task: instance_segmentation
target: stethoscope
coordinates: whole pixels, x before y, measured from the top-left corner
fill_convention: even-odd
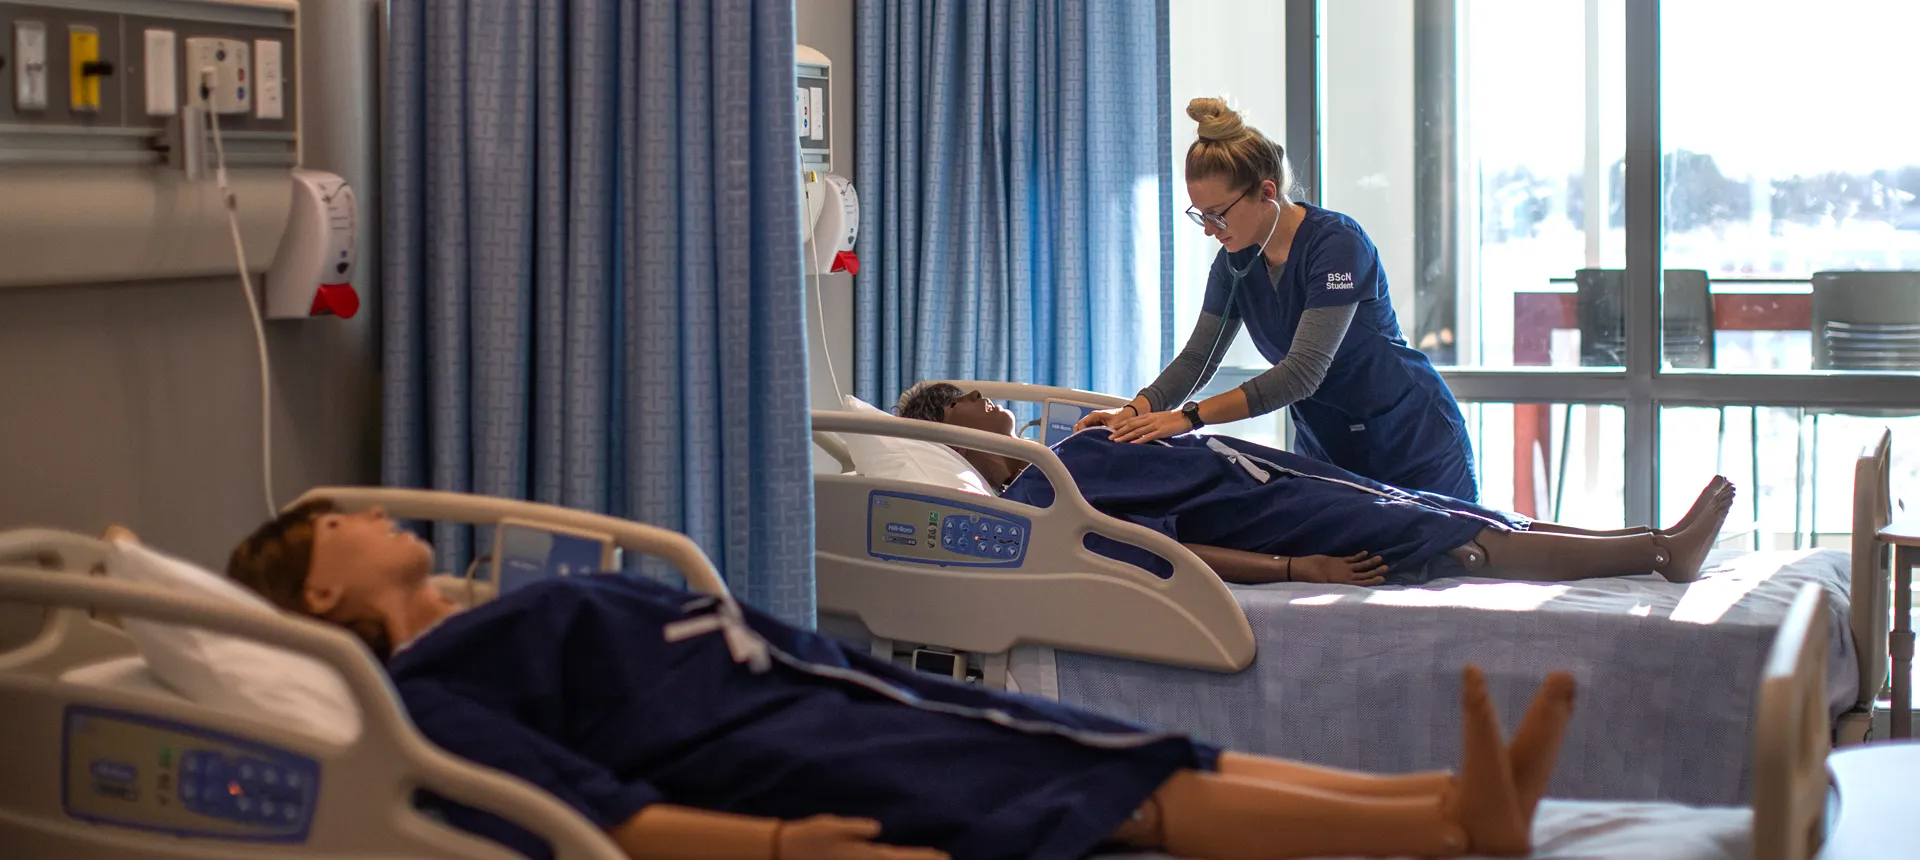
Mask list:
[[[1222,324],[1215,341],[1209,350],[1203,367],[1213,367],[1215,357],[1228,330],[1234,310],[1234,302],[1239,286],[1254,267],[1263,263],[1265,246],[1272,238],[1283,213],[1277,199],[1269,199],[1276,212],[1275,217],[1267,235],[1256,247],[1256,251],[1244,267],[1235,269],[1229,261],[1227,268],[1232,278],[1228,295],[1222,310]],[[1189,402],[1207,380],[1204,371],[1187,395],[1180,399],[1182,403]]]

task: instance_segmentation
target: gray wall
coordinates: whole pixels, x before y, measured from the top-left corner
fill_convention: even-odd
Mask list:
[[[853,0],[796,0],[797,41],[823,52],[832,63],[834,86],[831,100],[830,135],[834,141],[833,172],[851,179],[856,177],[853,85],[855,74]],[[833,379],[828,370],[827,355],[831,356],[833,372],[837,372],[841,393],[853,393],[853,276],[842,273],[807,278],[810,363],[810,401],[815,409],[837,408]],[[816,450],[815,468],[838,471],[832,459]],[[860,253],[865,242],[857,239],[854,253]],[[823,353],[822,322],[824,318],[825,341]]]
[[[0,529],[39,524],[96,533],[112,522],[126,523],[157,548],[220,567],[233,543],[266,515],[261,479],[259,386],[256,347],[238,277],[201,281],[0,291]],[[355,282],[364,306],[357,318],[268,322],[266,331],[273,371],[275,489],[282,503],[317,483],[376,483],[379,476],[377,181],[377,0],[332,0],[303,7],[306,167],[339,173],[356,187],[363,224]]]

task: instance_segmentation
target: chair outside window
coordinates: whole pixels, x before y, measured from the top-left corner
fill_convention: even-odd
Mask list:
[[[1714,310],[1707,271],[1697,269],[1668,269],[1663,272],[1662,328],[1663,340],[1662,360],[1668,368],[1710,370],[1716,366]],[[1575,272],[1577,318],[1582,366],[1617,367],[1625,365],[1625,270],[1585,268]],[[1565,480],[1572,425],[1571,419],[1564,424],[1558,476],[1554,485],[1553,516],[1558,518]],[[1725,450],[1726,409],[1719,410],[1719,450]],[[1759,493],[1751,493],[1755,523],[1759,517]],[[1756,421],[1752,450],[1758,451]],[[1754,456],[1754,474],[1758,474],[1757,452]],[[1715,471],[1724,471],[1717,462]]]
[[[1845,371],[1920,372],[1920,271],[1825,271],[1813,273],[1811,303],[1812,365],[1815,370]],[[1811,448],[1816,453],[1809,467],[1811,490],[1817,490],[1820,416],[1840,410],[1802,410],[1802,415],[1811,414]],[[1903,406],[1883,409],[1849,409],[1846,414],[1867,417],[1902,417],[1920,414],[1920,408]],[[1817,540],[1818,493],[1812,492],[1805,528],[1808,546]],[[1801,546],[1800,504],[1795,506],[1795,547]],[[1804,463],[1807,444],[1802,444],[1798,462]]]

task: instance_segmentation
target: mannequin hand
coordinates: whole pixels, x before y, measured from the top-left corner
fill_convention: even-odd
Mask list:
[[[1117,442],[1145,443],[1186,433],[1192,430],[1192,423],[1181,412],[1157,412],[1144,416],[1126,418],[1109,425],[1112,429],[1112,439]]]
[[[1135,415],[1135,411],[1127,405],[1113,409],[1093,411],[1083,417],[1073,428],[1076,433],[1090,428],[1104,426],[1112,426],[1118,422],[1129,419]]]
[[[1293,581],[1365,586],[1376,586],[1384,583],[1384,576],[1389,570],[1381,558],[1365,551],[1345,558],[1321,555],[1296,558],[1291,571]]]
[[[109,526],[102,537],[109,542],[120,541],[135,544],[139,543],[137,535],[125,526],[116,523]]]
[[[875,820],[822,815],[784,823],[778,830],[776,860],[947,860],[947,854],[933,849],[900,847],[880,844],[873,841],[881,833],[881,825]]]

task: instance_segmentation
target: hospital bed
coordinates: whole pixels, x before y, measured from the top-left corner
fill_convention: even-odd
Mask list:
[[[87,575],[107,551],[97,539],[41,529],[0,534],[0,605],[37,605],[49,609],[36,636],[0,655],[0,734],[9,766],[0,773],[0,844],[11,858],[497,858],[510,856],[489,843],[447,828],[409,802],[420,788],[504,816],[545,837],[561,858],[619,859],[619,849],[572,809],[521,781],[447,755],[418,735],[371,656],[348,633],[319,623],[272,613],[243,612],[222,601]],[[1825,674],[1828,615],[1821,588],[1804,586],[1776,633],[1757,698],[1756,785],[1753,808],[1691,808],[1666,804],[1547,801],[1537,818],[1535,858],[1665,857],[1677,860],[1810,860],[1820,843],[1828,794]],[[355,738],[334,742],[295,732],[255,714],[199,705],[150,680],[124,634],[92,616],[95,612],[124,619],[151,619],[244,637],[314,658],[342,676],[364,719]],[[350,510],[377,503],[398,517],[490,523],[505,517],[614,534],[623,548],[668,558],[696,590],[719,594],[726,588],[696,547],[681,535],[545,506],[441,493],[334,489],[316,491]],[[155,779],[155,764],[171,760],[180,768],[208,753],[279,764],[305,775],[290,825],[274,826],[233,816],[203,815],[161,801],[181,791]],[[1843,778],[1826,844],[1874,844],[1879,797],[1850,790]],[[98,790],[126,776],[153,789],[137,798]],[[18,563],[45,558],[50,571]],[[100,672],[115,663],[131,671]]]
[[[1575,670],[1586,693],[1553,787],[1556,796],[1590,799],[1653,798],[1700,804],[1741,803],[1750,787],[1753,680],[1800,584],[1817,583],[1833,615],[1827,705],[1842,744],[1864,739],[1887,674],[1889,557],[1872,537],[1890,518],[1888,433],[1862,452],[1856,466],[1854,552],[1714,553],[1701,581],[1681,586],[1650,575],[1551,584],[1444,578],[1420,587],[1370,589],[1319,584],[1225,585],[1198,557],[1165,536],[1094,512],[1050,450],[1033,442],[926,422],[845,411],[814,411],[815,443],[841,463],[841,472],[815,474],[818,510],[867,513],[817,518],[816,565],[822,629],[883,656],[931,663],[968,662],[980,680],[1196,735],[1226,746],[1334,766],[1387,771],[1443,767],[1457,756],[1456,669],[1463,662],[1479,662],[1506,700],[1553,667]],[[1030,460],[1059,490],[1057,503],[1044,511],[961,488],[966,482],[929,480],[930,464],[905,479],[859,470],[856,446],[877,436],[931,448],[959,446]],[[1023,529],[1017,557],[978,559],[931,546],[889,544],[888,523],[954,520]],[[990,398],[1043,403],[1049,424],[1060,406],[1106,407],[1124,401],[1095,393],[1009,383],[957,382]],[[1089,533],[1145,548],[1170,563],[1164,578],[1089,550]]]

